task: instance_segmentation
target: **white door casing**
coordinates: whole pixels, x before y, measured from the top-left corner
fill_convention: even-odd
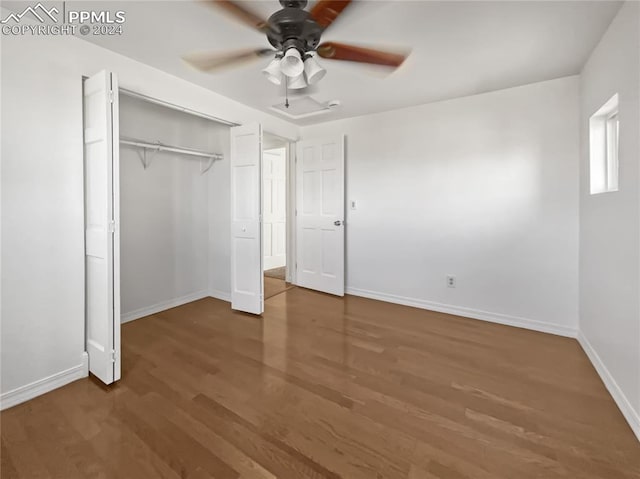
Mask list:
[[[231,172],[231,301],[232,309],[261,315],[263,311],[262,236],[261,219],[262,207],[261,188],[262,131],[260,124],[255,123],[231,128],[230,168]]]
[[[86,346],[89,358],[89,371],[107,385],[120,379],[120,317],[119,260],[119,142],[118,119],[118,88],[116,75],[103,71],[84,81],[84,165],[85,187],[85,277],[86,315]]]
[[[286,148],[278,148],[263,151],[263,183],[264,187],[263,198],[263,210],[264,269],[267,270],[285,266],[286,262],[287,211],[286,204]]]
[[[340,296],[344,296],[344,250],[345,246],[344,205],[344,136],[320,140],[305,140],[297,142],[296,179],[296,232],[297,285],[304,287]]]

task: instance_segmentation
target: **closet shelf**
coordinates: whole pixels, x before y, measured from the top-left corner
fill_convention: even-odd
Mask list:
[[[151,161],[152,157],[147,158],[147,152],[151,151],[155,153],[162,151],[172,152],[187,155],[210,159],[207,165],[202,167],[201,173],[207,172],[212,166],[214,161],[223,159],[225,157],[222,154],[187,148],[180,147],[164,144],[160,142],[151,143],[131,138],[121,138],[119,143],[126,145],[143,148],[143,153],[141,156],[141,161],[145,169],[148,167]]]

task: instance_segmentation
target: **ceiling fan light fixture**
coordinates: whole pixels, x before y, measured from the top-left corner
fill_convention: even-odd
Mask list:
[[[282,82],[282,78],[280,66],[280,58],[274,58],[267,67],[262,70],[262,72],[268,80],[277,85],[280,85]]]
[[[300,89],[304,88],[308,86],[304,73],[302,73],[296,77],[290,79],[288,85],[289,89]]]
[[[320,66],[320,64],[310,55],[306,57],[304,64],[304,69],[308,83],[311,84],[315,84],[325,76],[326,70]]]
[[[300,52],[294,47],[287,49],[281,61],[280,59],[280,69],[282,73],[288,77],[293,78],[297,77],[304,72],[304,63],[301,57]]]

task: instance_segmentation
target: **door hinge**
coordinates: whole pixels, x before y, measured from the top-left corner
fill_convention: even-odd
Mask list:
[[[116,228],[115,221],[109,221],[108,226],[107,228],[109,233],[115,233]]]
[[[116,352],[117,351],[113,350],[111,352],[111,362],[114,363],[116,362]]]
[[[113,103],[114,101],[114,93],[111,89],[109,92],[109,99],[110,103]]]

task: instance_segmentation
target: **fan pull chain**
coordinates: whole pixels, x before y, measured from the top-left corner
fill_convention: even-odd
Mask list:
[[[285,76],[285,107],[288,109],[290,105],[289,103],[288,96],[288,78],[289,77]]]

